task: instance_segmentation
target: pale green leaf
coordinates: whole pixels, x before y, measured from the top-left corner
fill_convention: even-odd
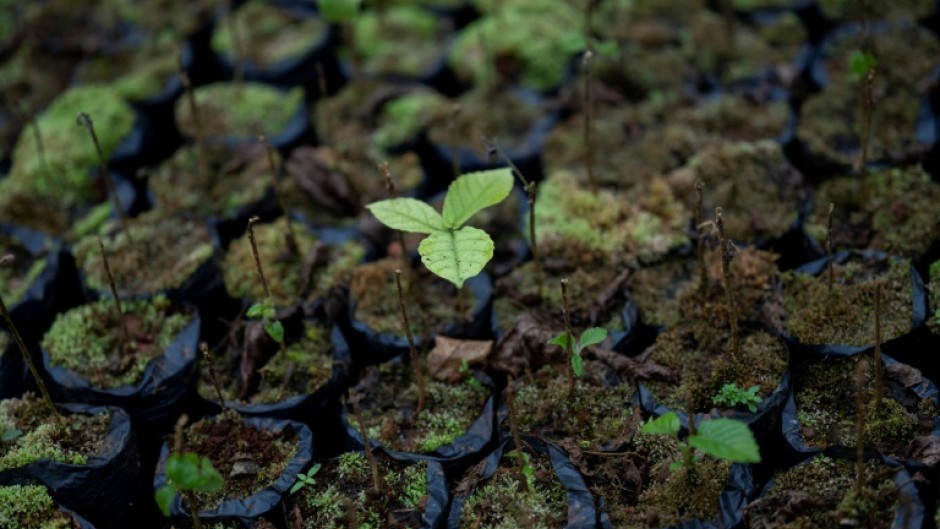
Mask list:
[[[282,323],[278,319],[273,321],[264,323],[264,329],[276,342],[281,343],[284,338],[284,328]]]
[[[513,177],[511,169],[505,168],[464,174],[450,184],[443,207],[443,221],[449,228],[459,228],[476,213],[484,208],[492,206],[504,200],[512,190],[513,184]]]
[[[260,303],[256,303],[251,305],[247,311],[246,316],[250,318],[256,318],[262,316],[264,312],[264,305]]]
[[[166,485],[162,485],[155,493],[155,500],[162,514],[166,517],[170,517],[170,509],[172,501],[175,496],[175,491],[173,487]]]
[[[688,439],[689,444],[706,454],[727,461],[741,463],[756,463],[761,461],[759,448],[751,431],[747,424],[737,420],[726,418],[716,418],[704,422],[699,425],[695,435],[690,435]]]
[[[552,338],[547,344],[559,346],[563,348],[567,351],[569,347],[573,349],[574,344],[572,339],[570,335],[566,332],[562,332],[562,333]]]
[[[604,341],[607,336],[607,330],[599,327],[591,327],[582,332],[579,342],[579,350],[582,350],[586,347],[599,344]]]
[[[488,234],[482,230],[471,227],[465,227],[452,232],[439,232],[433,233],[422,241],[419,246],[419,251],[423,264],[433,273],[451,282],[459,289],[463,286],[464,281],[479,274],[488,261],[492,258],[494,250],[494,243]]]
[[[646,434],[661,434],[674,435],[678,433],[680,429],[680,422],[676,412],[668,412],[657,418],[648,420],[643,426],[642,432]]]
[[[390,228],[408,232],[428,234],[447,230],[440,214],[429,205],[419,200],[411,198],[394,198],[371,203],[366,206],[380,222]]]
[[[580,378],[583,376],[584,368],[583,358],[578,353],[574,353],[571,357],[571,365],[573,373],[576,377]]]

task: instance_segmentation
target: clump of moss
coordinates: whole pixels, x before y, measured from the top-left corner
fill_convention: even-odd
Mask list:
[[[441,105],[429,108],[426,118],[429,122],[428,135],[432,141],[442,146],[463,146],[477,153],[481,150],[483,138],[497,138],[502,148],[509,150],[524,147],[526,137],[543,116],[544,110],[532,102],[521,99],[519,95],[509,90],[492,91],[484,87],[479,87],[466,93],[449,105]],[[459,106],[459,111],[455,112],[454,105]]]
[[[119,229],[120,223],[112,223],[101,236],[108,258],[108,262],[120,295],[133,295],[150,294],[182,287],[201,265],[210,259],[213,253],[211,238],[208,228],[204,223],[179,217],[161,218],[152,212],[131,220],[127,223],[129,233]],[[84,273],[89,287],[99,291],[107,291],[110,287],[100,250],[97,237],[88,236],[78,242],[74,249],[76,260]]]
[[[675,471],[668,470],[669,465],[679,459],[671,458],[658,462],[650,474],[654,476],[666,476],[665,479],[654,480],[640,495],[636,506],[624,513],[628,520],[628,527],[646,527],[650,528],[670,526],[694,519],[709,521],[715,520],[719,513],[719,500],[730,475],[730,463],[709,458],[703,458],[695,463],[693,476],[689,476],[690,469],[685,466]]]
[[[790,111],[787,103],[782,101],[756,102],[742,95],[726,94],[721,97],[678,109],[672,119],[688,125],[696,130],[728,140],[740,142],[751,142],[761,140],[769,140],[777,137],[784,132],[790,118]]]
[[[294,232],[298,247],[298,254],[289,253],[285,242],[288,231],[286,219],[282,217],[273,223],[254,225],[254,236],[273,301],[277,306],[286,307],[303,300],[302,296],[311,299],[324,295],[335,282],[339,274],[355,266],[363,258],[364,250],[359,243],[351,241],[339,246],[326,246],[312,234],[298,226],[294,226]],[[232,243],[223,260],[223,277],[228,293],[235,297],[262,301],[266,296],[255,265],[250,242],[247,234]],[[315,251],[318,262],[311,267],[307,262]],[[310,272],[310,277],[304,277],[305,270]]]
[[[876,93],[876,106],[880,105],[879,95],[899,89],[905,92],[922,93],[934,74],[936,64],[929,58],[940,55],[940,44],[930,30],[911,21],[907,22],[882,24],[881,30],[873,35],[873,46],[877,61],[876,87],[880,87]],[[824,50],[825,69],[829,79],[834,83],[858,83],[852,69],[852,56],[860,50],[859,32],[845,32],[829,42]],[[883,79],[883,84],[877,82]]]
[[[426,90],[411,92],[388,102],[382,106],[379,116],[376,130],[373,136],[376,144],[383,149],[389,149],[403,144],[429,128],[434,122],[439,121],[445,116],[444,109],[449,108],[448,100],[437,92]]]
[[[848,357],[827,359],[810,365],[795,378],[795,401],[803,439],[809,446],[822,448],[830,446],[856,446],[856,414],[855,397],[858,390],[856,380],[856,367],[860,359],[859,354]],[[919,377],[920,373],[912,368],[902,373],[890,368],[886,369],[884,396],[880,410],[874,407],[875,377],[872,369],[868,369],[862,390],[869,396],[866,401],[865,439],[882,453],[897,458],[908,458],[908,442],[918,435],[930,435],[939,408],[933,400],[919,398],[901,381],[901,377]]]
[[[304,15],[297,11],[283,8],[261,0],[250,0],[237,8],[235,15],[242,44],[243,59],[261,67],[272,67],[283,61],[299,57],[313,48],[324,39],[328,31],[328,25],[319,17]],[[231,14],[227,14],[217,24],[211,43],[213,50],[226,55],[234,61],[234,44],[231,31]]]
[[[272,185],[272,177],[264,148],[259,144],[254,143],[233,149],[222,144],[206,144],[208,176],[208,182],[202,181],[199,175],[199,151],[193,144],[182,147],[150,177],[149,184],[160,212],[167,216],[182,212],[207,216],[228,217],[234,215],[241,209],[262,200]],[[280,156],[275,152],[275,162],[279,163]]]
[[[385,527],[392,518],[399,520],[403,527],[418,527],[428,492],[427,464],[423,462],[409,464],[392,459],[380,451],[374,451],[384,489],[379,493],[374,492],[372,478],[366,458],[362,452],[347,452],[338,457],[321,463],[322,467],[313,477],[315,483],[304,487],[294,497],[294,502],[299,508],[301,524],[297,529],[345,529],[348,525],[347,508],[352,509],[360,527]]]
[[[8,529],[71,529],[73,525],[73,518],[60,510],[55,504],[46,488],[40,485],[12,485],[0,487],[0,525]]]
[[[936,261],[930,265],[929,272],[929,282],[926,287],[929,300],[929,306],[935,312],[928,314],[927,325],[935,335],[940,333],[940,261]]]
[[[804,344],[836,344],[852,346],[871,346],[875,291],[878,283],[883,283],[882,294],[882,337],[887,341],[910,332],[912,323],[912,295],[911,266],[909,261],[892,259],[868,261],[852,257],[847,262],[833,264],[834,280],[832,293],[828,290],[827,271],[816,276],[790,271],[782,275],[782,299],[785,310],[784,324],[786,331]]]
[[[253,138],[260,133],[270,138],[281,132],[300,109],[303,103],[303,93],[301,88],[296,88],[286,93],[276,88],[258,83],[245,83],[241,86],[234,83],[214,83],[194,89],[203,134],[207,137],[230,136],[249,137]],[[187,98],[180,98],[176,104],[176,116],[181,130],[187,137],[195,137],[195,130]]]
[[[123,97],[132,100],[143,100],[157,96],[164,90],[177,73],[178,65],[177,52],[179,35],[171,31],[161,33],[151,38],[145,43],[137,47],[128,47],[113,53],[92,57],[81,63],[75,75],[77,80],[83,84],[96,83],[110,83],[114,90]]]
[[[96,192],[92,170],[98,166],[99,160],[93,143],[87,133],[76,126],[76,117],[81,111],[89,114],[94,121],[96,133],[104,155],[108,157],[130,133],[134,125],[135,113],[115,89],[107,85],[86,85],[71,88],[55,99],[52,103],[37,119],[42,135],[44,157],[40,156],[34,134],[21,134],[14,148],[12,165],[9,177],[11,184],[20,186],[32,193],[55,198],[60,201],[60,207],[66,207],[95,198]]]
[[[40,276],[45,269],[47,262],[45,257],[33,258],[22,245],[10,238],[0,235],[0,256],[13,255],[14,259],[13,264],[0,267],[0,295],[7,307],[12,307],[19,301],[36,278]]]
[[[419,77],[426,73],[441,56],[442,42],[450,32],[443,20],[431,12],[419,6],[403,5],[393,5],[383,9],[366,11],[356,18],[353,26],[355,38],[352,47],[359,61],[359,66],[366,74],[392,74],[413,77]]]
[[[49,354],[51,363],[74,371],[96,388],[113,388],[135,384],[139,382],[149,362],[163,354],[176,337],[192,320],[192,316],[178,312],[164,296],[158,296],[148,300],[122,301],[121,305],[124,312],[124,319],[130,334],[130,343],[125,345],[113,300],[107,299],[81,306],[58,315],[50,330],[43,336],[42,347]]]
[[[547,529],[564,526],[567,519],[567,504],[566,491],[555,475],[551,464],[547,456],[537,454],[528,449],[523,449],[529,456],[534,475],[527,493],[519,479],[519,469],[520,461],[509,456],[510,452],[507,447],[496,472],[488,481],[475,489],[468,498],[464,506],[460,528],[486,527],[496,529],[510,529],[524,526],[533,529]]]
[[[72,216],[70,210],[63,208],[61,203],[55,197],[36,194],[31,188],[31,184],[14,181],[11,177],[0,180],[0,221],[21,226],[35,230],[45,234],[67,237],[71,226]]]
[[[47,460],[76,465],[83,465],[100,452],[110,421],[110,412],[95,415],[75,414],[64,415],[59,421],[42,401],[30,395],[20,399],[11,399],[0,401],[0,433],[4,439],[0,443],[0,471],[19,468],[40,460]]]
[[[856,467],[853,461],[830,458],[824,455],[819,455],[806,464],[798,465],[777,475],[769,492],[747,506],[745,513],[748,526],[757,529],[801,529],[809,527],[824,529],[834,529],[845,526],[845,522],[850,520],[856,526],[877,529],[887,529],[892,526],[894,515],[900,505],[901,497],[892,476],[898,470],[874,461],[868,461],[864,467],[864,482],[863,495],[860,499],[854,496],[856,476]]]

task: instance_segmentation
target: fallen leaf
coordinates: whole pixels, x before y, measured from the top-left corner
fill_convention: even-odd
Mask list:
[[[630,269],[625,269],[607,286],[599,293],[594,297],[594,305],[590,310],[590,321],[592,326],[596,326],[601,322],[603,314],[607,314],[614,301],[623,291],[625,285],[630,276]]]
[[[324,148],[300,147],[293,152],[286,165],[289,176],[296,179],[298,185],[311,201],[320,207],[336,214],[348,216],[355,216],[359,210],[358,198],[355,192],[341,173],[334,170],[329,162],[335,156],[331,150]]]
[[[464,361],[470,366],[476,366],[484,364],[493,347],[493,341],[469,340],[451,338],[444,336],[437,336],[434,347],[427,356],[427,367],[429,372],[435,379],[451,383],[458,382],[465,378],[465,374],[460,371]]]
[[[678,375],[667,367],[648,359],[644,359],[629,357],[611,350],[596,347],[591,349],[592,353],[597,359],[618,372],[627,376],[634,380],[642,380],[657,379],[672,382],[678,381]]]
[[[489,363],[493,368],[518,376],[531,366],[539,366],[552,361],[561,361],[562,349],[547,343],[558,332],[539,322],[529,314],[525,314],[518,319],[514,325],[495,346]]]

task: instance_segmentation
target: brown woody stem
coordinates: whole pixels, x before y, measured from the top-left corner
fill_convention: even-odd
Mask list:
[[[567,292],[568,278],[562,278],[560,284],[562,293],[564,330],[568,337],[565,348],[566,354],[566,372],[568,384],[568,393],[569,399],[573,399],[576,388],[576,382],[571,364],[571,359],[573,354],[572,343],[574,339],[570,324],[570,317]]]
[[[395,269],[395,278],[398,296],[400,312],[403,326],[405,331],[409,347],[410,358],[414,369],[415,379],[418,389],[418,395],[415,415],[418,416],[424,408],[426,395],[423,367],[416,349],[408,315],[405,304],[402,286],[401,285],[401,269]]]
[[[78,114],[76,119],[78,124],[86,128],[90,135],[93,142],[99,159],[101,176],[105,181],[114,208],[118,216],[122,229],[126,234],[130,242],[133,243],[133,239],[129,229],[126,215],[121,206],[115,186],[110,177],[106,159],[104,155],[95,131],[93,122],[90,116],[83,112]]]
[[[529,493],[528,482],[525,476],[522,472],[524,465],[524,460],[522,456],[522,442],[518,427],[516,412],[514,402],[514,378],[510,375],[506,388],[504,390],[504,396],[506,403],[510,423],[510,427],[515,449],[519,456],[520,478],[519,480],[522,485],[523,492]]]
[[[102,239],[97,237],[98,244],[104,268],[108,279],[111,292],[114,299],[116,314],[121,326],[124,343],[123,351],[129,351],[132,343],[131,338],[123,313],[118,292],[105,250]]]
[[[732,358],[736,358],[738,351],[738,319],[736,307],[733,295],[733,287],[732,280],[731,265],[736,253],[736,249],[732,241],[726,237],[724,222],[721,207],[716,207],[716,218],[715,222],[719,232],[721,250],[722,268],[725,286],[725,293],[728,316],[731,333]]]
[[[390,173],[389,163],[386,161],[376,166],[383,177],[385,187],[389,194],[390,198],[397,198],[397,194],[395,186]],[[399,243],[402,255],[402,259],[406,262],[410,262],[405,242],[403,232],[400,230],[396,230]]]
[[[272,179],[272,184],[274,189],[276,201],[284,215],[287,228],[285,236],[285,244],[288,252],[295,256],[299,256],[300,252],[288,209],[284,206],[278,175],[278,170],[274,154],[274,149],[268,142],[264,135],[259,135],[258,140],[264,147]]]
[[[253,227],[256,222],[260,221],[260,217],[254,216],[248,220],[248,226],[249,238],[255,263],[261,280],[266,297],[270,298],[271,296],[267,280],[264,273],[253,230]]]

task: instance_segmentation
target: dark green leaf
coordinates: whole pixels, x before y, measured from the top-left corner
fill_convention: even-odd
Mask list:
[[[584,368],[583,358],[578,353],[574,353],[571,357],[571,365],[573,373],[576,377],[580,378],[583,376]]]
[[[680,429],[680,422],[676,412],[668,412],[657,418],[648,420],[643,426],[642,432],[646,434],[659,434],[674,435],[678,433]]]
[[[257,318],[262,316],[264,311],[264,305],[260,303],[256,303],[251,305],[245,315],[250,318]]]
[[[281,343],[284,338],[284,328],[282,324],[279,320],[275,320],[270,322],[267,322],[263,325],[265,330],[276,342]]]
[[[556,336],[547,343],[551,345],[556,345],[568,350],[569,347],[573,349],[574,345],[573,341],[570,335],[566,332],[562,332],[562,333]]]
[[[689,435],[688,443],[704,453],[723,460],[740,463],[755,463],[761,460],[759,448],[749,427],[743,422],[727,418],[716,418],[704,422],[700,424],[695,435]]]
[[[600,344],[607,338],[607,330],[599,327],[593,327],[585,330],[581,334],[578,347],[581,350],[589,346]]]
[[[155,500],[163,516],[168,517],[170,516],[170,509],[173,499],[175,496],[175,490],[170,485],[162,485],[155,493]]]

